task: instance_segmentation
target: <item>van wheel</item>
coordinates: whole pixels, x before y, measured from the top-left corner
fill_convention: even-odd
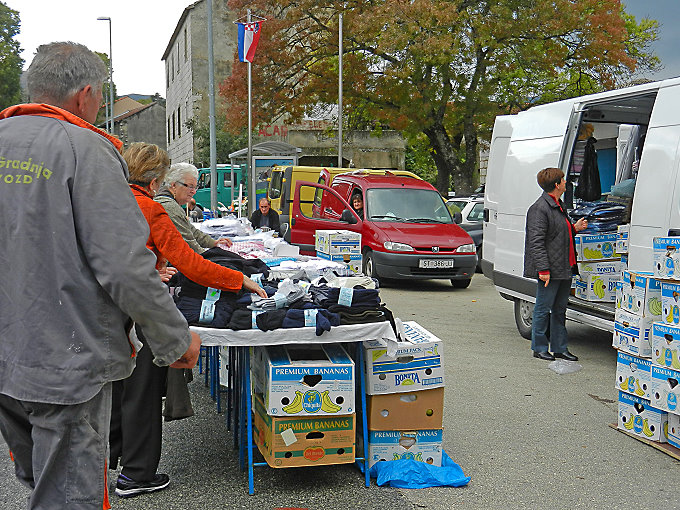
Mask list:
[[[531,340],[532,324],[532,320],[534,304],[528,301],[520,299],[514,299],[514,312],[515,320],[518,331],[523,338]]]
[[[471,279],[462,280],[452,279],[451,278],[451,283],[454,288],[459,289],[463,289],[468,288],[471,282]]]
[[[371,278],[379,279],[377,272],[376,272],[374,260],[371,251],[367,250],[363,256],[363,271],[365,275]]]

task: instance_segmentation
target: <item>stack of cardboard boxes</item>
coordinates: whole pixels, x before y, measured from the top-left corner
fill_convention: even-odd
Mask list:
[[[254,427],[256,444],[268,464],[276,468],[349,463],[355,461],[355,436],[356,426],[355,403],[355,364],[340,344],[305,345],[275,346],[253,348],[252,365]]]
[[[405,340],[399,344],[395,355],[390,356],[385,346],[377,341],[364,341],[368,423],[368,446],[365,453],[371,466],[377,462],[404,459],[413,459],[441,467],[442,459],[442,444],[444,389],[443,342],[416,322],[404,322]]]
[[[624,267],[620,259],[622,251],[617,250],[617,233],[599,234],[600,235],[580,234],[576,236],[575,248],[578,264],[579,276],[574,277],[573,285],[575,290],[575,296],[588,301],[614,302],[616,297],[616,282],[620,280],[622,271]],[[623,243],[619,248],[624,249]]]
[[[351,273],[360,274],[362,270],[361,233],[344,230],[316,230],[315,235],[315,247],[318,257],[324,259],[346,264]]]

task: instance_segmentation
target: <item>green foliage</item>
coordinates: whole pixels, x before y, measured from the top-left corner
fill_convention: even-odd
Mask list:
[[[2,2],[0,2],[0,110],[12,105],[19,103],[21,100],[21,92],[20,79],[24,62],[20,55],[21,48],[18,42],[15,38],[19,32],[20,20],[19,13],[10,8]]]
[[[229,154],[248,146],[248,139],[247,132],[242,130],[240,134],[235,135],[224,131],[224,120],[218,116],[216,119],[216,158],[218,163],[229,163]],[[194,164],[200,168],[210,166],[210,136],[209,123],[202,123],[197,121],[195,117],[185,123],[187,128],[193,130],[194,134],[195,151],[194,156]]]
[[[433,184],[436,184],[437,168],[431,154],[431,148],[429,142],[425,136],[421,134],[409,140],[406,148],[405,161],[405,169],[410,171],[422,178]]]

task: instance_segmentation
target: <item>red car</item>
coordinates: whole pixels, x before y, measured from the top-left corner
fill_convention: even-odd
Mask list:
[[[408,177],[351,173],[336,176],[330,187],[315,183],[301,181],[297,182],[291,218],[291,243],[300,247],[301,253],[315,254],[315,230],[342,229],[362,233],[363,272],[376,278],[401,279],[405,278],[428,279],[449,279],[455,288],[466,288],[470,283],[477,261],[475,245],[470,236],[455,223],[442,197],[433,186],[425,181]],[[362,219],[350,204],[351,197],[358,192],[362,194],[364,206]],[[314,188],[314,202],[301,202],[300,196],[311,196],[310,190],[304,188]]]

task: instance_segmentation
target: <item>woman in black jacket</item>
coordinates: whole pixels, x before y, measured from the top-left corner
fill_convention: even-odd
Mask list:
[[[576,260],[574,234],[587,228],[587,221],[583,218],[572,224],[566,212],[564,204],[560,198],[567,188],[563,172],[557,168],[545,168],[537,174],[538,185],[545,191],[528,210],[526,220],[524,269],[524,277],[537,278],[536,302],[534,307],[532,323],[532,344],[533,356],[545,360],[560,358],[575,362],[578,358],[569,352],[567,348],[568,339],[565,323],[572,276],[575,272]],[[550,339],[545,335],[550,324]],[[548,351],[549,342],[552,348],[553,354]]]

